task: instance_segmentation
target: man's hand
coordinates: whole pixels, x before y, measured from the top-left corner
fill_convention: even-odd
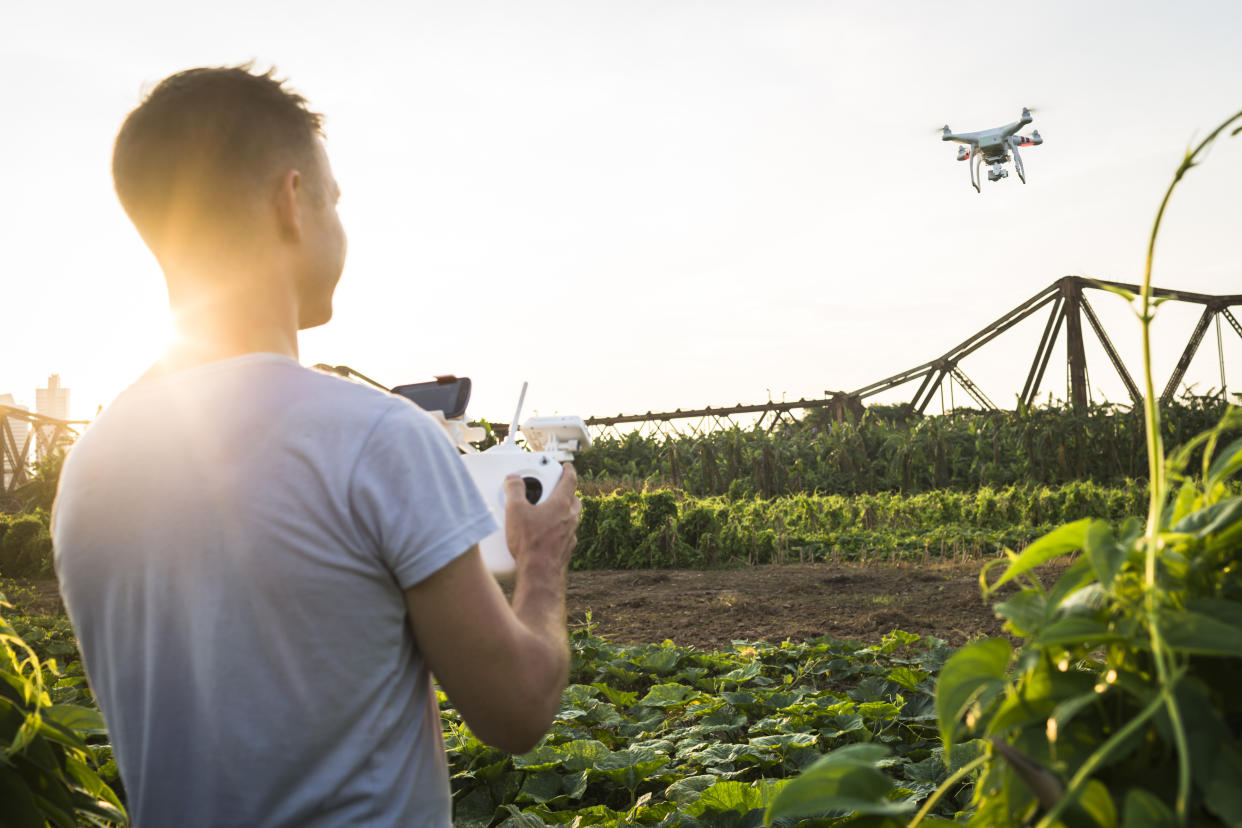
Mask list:
[[[507,545],[517,564],[519,572],[527,568],[542,569],[546,567],[563,572],[567,570],[569,559],[575,544],[577,527],[581,510],[581,501],[576,497],[577,476],[572,464],[564,462],[561,478],[547,499],[537,506],[529,504],[525,496],[525,487],[522,477],[516,474],[507,476],[504,483],[506,496],[505,532]]]
[[[510,607],[475,547],[405,593],[411,627],[429,668],[473,732],[485,742],[514,754],[531,749],[547,730],[556,714],[568,676],[569,656],[565,611],[565,583],[581,506],[575,494],[576,474],[568,463],[557,486],[546,501],[534,506],[527,502],[521,477],[506,478],[506,537],[517,564],[513,603]]]

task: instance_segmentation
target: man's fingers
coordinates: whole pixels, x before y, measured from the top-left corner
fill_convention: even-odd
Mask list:
[[[510,474],[505,477],[504,482],[504,489],[506,496],[507,504],[519,499],[525,500],[525,493],[526,487],[523,478],[517,474]]]
[[[571,463],[566,462],[562,464],[562,474],[552,494],[553,497],[559,496],[563,498],[574,498],[577,486],[577,478],[576,471]]]

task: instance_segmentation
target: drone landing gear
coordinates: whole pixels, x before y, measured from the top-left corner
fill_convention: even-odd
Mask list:
[[[1012,148],[1012,149],[1015,168],[1022,183],[1025,184],[1024,166],[1017,148],[1016,143]]]

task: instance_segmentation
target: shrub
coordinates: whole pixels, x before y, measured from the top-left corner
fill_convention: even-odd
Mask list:
[[[29,543],[40,544],[36,539],[41,532],[46,533],[47,528],[41,516],[37,514],[19,515],[9,520],[7,530],[0,539],[0,574],[8,577],[25,576],[27,559],[26,548]],[[50,554],[50,536],[48,542],[48,549]]]

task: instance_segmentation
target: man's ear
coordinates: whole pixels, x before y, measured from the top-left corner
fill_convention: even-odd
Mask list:
[[[306,185],[299,170],[290,168],[284,171],[279,180],[273,194],[273,204],[277,228],[282,239],[294,241],[300,240],[302,233],[300,203],[301,190]]]

